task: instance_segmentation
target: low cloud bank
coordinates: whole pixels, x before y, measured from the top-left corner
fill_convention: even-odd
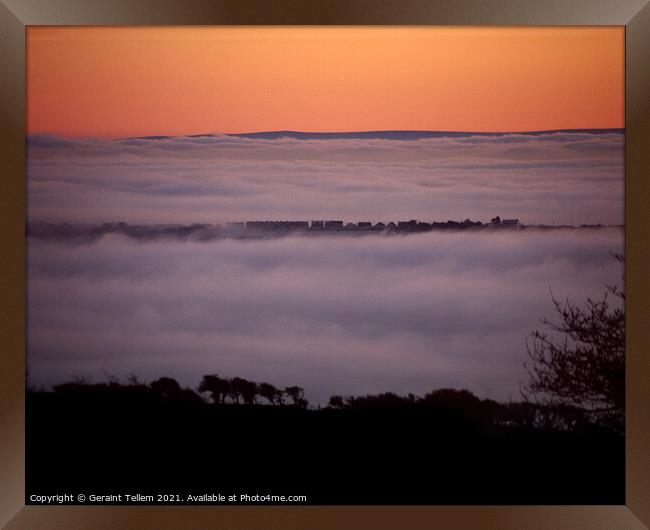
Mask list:
[[[525,379],[525,336],[553,311],[548,287],[559,297],[580,301],[603,294],[603,284],[617,284],[623,269],[608,253],[623,250],[623,230],[606,229],[575,231],[487,233],[427,233],[402,237],[324,238],[291,237],[253,241],[220,240],[207,243],[171,241],[136,242],[119,235],[108,235],[91,244],[76,245],[29,239],[28,260],[28,350],[32,383],[45,385],[63,381],[76,374],[102,378],[104,371],[124,377],[132,373],[152,379],[166,374],[194,387],[203,373],[216,372],[226,377],[239,376],[280,385],[301,384],[311,401],[324,401],[332,394],[356,394],[386,391],[423,393],[440,386],[467,387],[483,397],[518,398],[519,382]]]
[[[624,135],[616,132],[556,132],[547,134],[426,138],[410,141],[383,139],[352,139],[306,140],[291,138],[263,139],[226,136],[173,137],[160,139],[82,140],[35,135],[28,139],[28,198],[30,219],[38,221],[161,223],[210,223],[262,219],[333,219],[384,221],[417,218],[424,221],[468,218],[485,221],[496,215],[519,218],[530,224],[621,224],[624,216]]]

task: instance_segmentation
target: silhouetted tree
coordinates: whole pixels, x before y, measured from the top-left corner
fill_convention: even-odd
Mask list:
[[[240,403],[241,391],[241,386],[240,382],[244,379],[237,377],[230,380],[229,395],[233,401],[238,404]]]
[[[243,379],[239,382],[240,388],[240,393],[245,404],[254,404],[256,401],[256,399],[258,388],[256,383]]]
[[[257,389],[257,393],[262,397],[266,399],[273,405],[281,403],[282,392],[275,387],[271,384],[267,383],[260,383]]]
[[[304,399],[304,388],[297,386],[286,387],[284,392],[291,401],[293,405],[302,408],[306,408],[308,404],[307,400]]]
[[[622,419],[625,405],[625,316],[622,304],[611,305],[609,294],[625,301],[625,294],[618,287],[606,286],[606,291],[600,302],[588,299],[584,307],[575,306],[568,299],[562,302],[551,296],[558,318],[555,322],[544,318],[542,322],[548,331],[536,330],[531,333],[531,340],[527,340],[528,355],[532,361],[531,366],[525,365],[530,377],[528,384],[522,389],[525,396],[535,394],[544,403],[578,406],[614,418]],[[624,261],[622,256],[614,255],[620,262]]]
[[[252,404],[255,402],[255,398],[257,394],[257,386],[255,383],[239,377],[234,377],[230,382],[230,390],[229,394],[238,404],[240,401],[240,396],[245,404]]]
[[[423,397],[424,401],[434,403],[434,402],[447,404],[454,407],[472,405],[480,401],[472,392],[464,389],[460,390],[449,388],[442,388],[430,392]]]
[[[475,423],[490,423],[492,420],[490,406],[484,406],[484,403],[471,392],[467,390],[459,390],[448,388],[443,388],[431,392],[425,395],[422,400],[422,404],[438,414],[443,415],[448,419],[456,421],[461,419]]]
[[[211,374],[207,375],[204,375],[202,380],[198,388],[198,392],[208,392],[215,403],[223,403],[226,397],[230,392],[230,385],[228,380],[220,378],[217,374]]]
[[[333,395],[332,397],[331,395],[329,402],[328,407],[332,408],[339,409],[344,407],[344,400],[342,396],[338,395]]]

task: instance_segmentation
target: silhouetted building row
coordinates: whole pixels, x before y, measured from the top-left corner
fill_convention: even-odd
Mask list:
[[[121,234],[137,240],[170,239],[205,241],[229,237],[242,239],[279,236],[297,233],[314,234],[324,233],[357,234],[384,233],[404,233],[425,232],[435,230],[459,230],[483,228],[493,230],[534,228],[541,229],[551,229],[574,228],[566,225],[523,225],[516,219],[501,219],[497,216],[488,223],[466,219],[462,221],[445,221],[423,222],[413,219],[406,221],[373,223],[369,221],[345,222],[341,220],[283,221],[264,221],[230,222],[223,224],[196,223],[188,225],[179,224],[133,225],[122,222],[91,225],[61,223],[57,224],[41,222],[29,223],[26,227],[27,237],[55,240],[72,240],[90,242],[112,233]],[[623,227],[619,225],[582,225],[582,228],[590,228]]]
[[[242,229],[264,232],[305,231],[378,231],[409,232],[419,232],[437,229],[460,229],[480,227],[521,227],[518,219],[501,219],[497,217],[487,224],[469,219],[462,221],[422,222],[415,219],[387,223],[379,222],[374,224],[370,221],[348,222],[341,220],[284,221],[249,221],[245,223],[226,223],[226,229],[244,230]]]
[[[245,223],[247,229],[259,230],[274,231],[278,230],[282,231],[289,230],[305,230],[309,228],[309,222],[305,221],[250,221]]]
[[[497,227],[502,228],[500,227],[519,228],[521,225],[518,219],[502,219],[498,216],[491,219],[490,223],[488,223],[487,227]]]

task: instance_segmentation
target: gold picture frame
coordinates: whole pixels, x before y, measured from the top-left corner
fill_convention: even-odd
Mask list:
[[[650,279],[646,271],[650,258],[650,141],[650,7],[647,0],[571,0],[539,2],[534,0],[283,0],[0,0],[0,228],[3,245],[0,326],[0,525],[8,529],[83,528],[259,528],[280,527],[284,529],[325,528],[393,528],[407,524],[409,528],[572,529],[641,529],[650,527],[650,357],[645,353],[650,340]],[[25,27],[34,25],[234,25],[609,25],[626,26],[626,123],[626,335],[627,406],[626,411],[626,505],[617,506],[541,506],[321,507],[147,506],[25,506],[24,396],[25,306]]]

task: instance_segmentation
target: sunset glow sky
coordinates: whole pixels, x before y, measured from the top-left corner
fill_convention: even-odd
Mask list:
[[[327,131],[389,130],[522,131],[568,128],[618,128],[624,126],[624,29],[619,27],[495,28],[395,28],[281,27],[265,28],[177,27],[131,28],[31,27],[27,32],[28,132],[77,137],[114,137],[165,134],[174,135],[210,132],[222,133],[273,130]]]

